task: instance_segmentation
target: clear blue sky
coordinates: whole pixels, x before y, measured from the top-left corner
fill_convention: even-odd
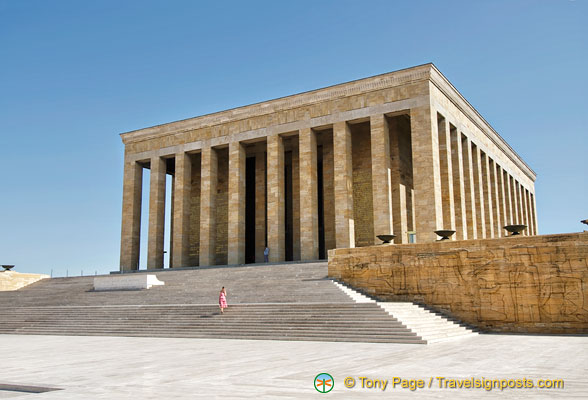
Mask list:
[[[588,2],[574,1],[266,1],[62,1],[0,0],[0,264],[15,263],[17,271],[75,275],[118,270],[122,192],[123,146],[118,133],[244,105],[429,62],[433,62],[535,171],[540,233],[576,232],[585,228],[578,220],[588,218],[587,163],[588,135]]]

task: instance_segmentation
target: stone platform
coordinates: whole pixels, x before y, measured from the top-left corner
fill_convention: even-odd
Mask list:
[[[588,382],[585,371],[588,360],[588,337],[481,335],[455,342],[442,343],[432,346],[393,344],[262,341],[203,339],[51,336],[0,335],[0,353],[2,357],[1,383],[56,387],[64,389],[56,392],[30,395],[0,392],[0,398],[77,400],[110,399],[125,400],[146,399],[321,399],[325,398],[364,399],[404,398],[409,399],[582,399],[588,396]],[[414,392],[407,389],[392,389],[389,384],[386,390],[362,389],[359,384],[350,390],[343,385],[344,377],[353,377],[358,383],[360,375],[374,379],[391,379],[395,377],[422,379],[439,376],[464,379],[472,377],[499,378],[564,379],[564,389],[530,389],[480,390],[427,388]],[[315,375],[325,371],[334,377],[335,385],[330,394],[318,394],[312,385]]]

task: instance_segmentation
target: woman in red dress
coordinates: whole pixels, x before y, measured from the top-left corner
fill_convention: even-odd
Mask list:
[[[226,292],[225,287],[222,287],[222,288],[219,295],[219,305],[221,313],[224,313],[224,308],[226,308],[228,307],[227,303],[227,299],[226,296],[227,296]]]

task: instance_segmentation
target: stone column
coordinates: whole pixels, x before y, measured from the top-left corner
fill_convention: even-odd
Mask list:
[[[443,221],[439,151],[437,128],[437,113],[429,106],[411,109],[412,154],[415,197],[416,225],[416,238],[418,243],[435,242],[437,238],[435,230],[442,229]]]
[[[402,166],[400,152],[400,127],[397,118],[392,118],[388,123],[390,131],[390,147],[391,169],[392,195],[393,231],[396,236],[394,243],[408,243],[408,222],[409,214],[412,215],[412,208],[410,213],[408,212],[407,193],[405,182],[402,178],[401,170]]]
[[[525,189],[522,184],[519,183],[519,196],[520,200],[521,218],[523,224],[527,226],[527,228],[524,232],[525,235],[529,234],[528,233],[528,228],[529,226],[528,221],[526,217],[526,213],[525,194],[524,196]]]
[[[284,164],[284,148],[283,139],[278,135],[273,135],[267,137],[267,213],[268,235],[268,246],[270,250],[269,260],[273,262],[285,261],[285,209]]]
[[[491,203],[490,212],[493,224],[492,225],[492,237],[500,237],[500,208],[498,200],[498,188],[496,182],[496,166],[493,160],[488,156],[489,176],[489,196]]]
[[[352,140],[350,128],[347,123],[345,121],[335,123],[333,127],[334,165],[334,177],[336,240],[336,248],[351,248],[355,247],[353,195]]]
[[[520,221],[518,193],[517,183],[515,179],[511,177],[512,202],[513,210],[514,210],[513,217],[513,223],[516,224],[520,224]]]
[[[168,262],[169,268],[172,268],[174,264],[173,258],[174,254],[173,255],[174,245],[174,217],[175,213],[174,211],[175,199],[174,201],[175,195],[175,182],[174,175],[172,175],[171,184],[170,218],[170,240],[169,245]]]
[[[473,166],[474,176],[474,188],[476,205],[477,227],[477,238],[479,239],[486,238],[486,226],[484,200],[484,194],[482,170],[482,166],[481,153],[479,148],[472,143]]]
[[[374,237],[374,243],[379,243],[379,239],[376,238],[377,235],[393,233],[392,197],[391,176],[390,139],[388,123],[384,115],[376,115],[370,117],[371,142],[371,159],[373,211]]]
[[[504,178],[505,173],[501,166],[497,166],[498,187],[499,203],[502,217],[501,219],[501,223],[499,226],[500,236],[506,236],[506,233],[504,229],[504,226],[508,225],[507,202],[505,185]]]
[[[523,222],[527,227],[526,231],[525,229],[525,234],[530,235],[530,230],[531,228],[530,223],[528,217],[527,201],[526,196],[526,188],[521,184],[520,188],[521,192],[522,201],[521,202],[522,206]]]
[[[173,203],[172,249],[173,258],[172,263],[172,267],[183,267],[190,266],[189,261],[189,245],[190,209],[192,166],[190,156],[186,153],[182,152],[175,155],[175,169],[173,195],[172,203]]]
[[[507,203],[509,220],[507,225],[515,224],[515,218],[514,211],[515,213],[514,200],[514,192],[512,184],[512,178],[506,171],[505,173],[507,196]]]
[[[300,228],[301,260],[315,260],[319,258],[318,249],[318,204],[317,181],[317,150],[316,133],[309,128],[299,130],[299,173],[301,185],[300,186]]]
[[[524,191],[523,187],[521,183],[517,182],[517,189],[518,191],[517,198],[519,206],[519,219],[521,222],[521,224],[523,224],[527,225],[525,218],[524,204],[523,191]],[[525,230],[524,235],[526,232]]]
[[[523,224],[527,225],[527,229],[525,229],[525,235],[529,235],[529,221],[527,218],[527,205],[525,202],[525,187],[521,184],[519,184],[519,193],[521,200],[521,215],[522,215],[521,219],[523,220]]]
[[[534,235],[538,235],[538,224],[537,213],[535,197],[534,193],[532,193],[530,194],[531,198],[532,210],[532,214],[534,230]]]
[[[454,202],[455,207],[456,237],[457,240],[463,240],[468,239],[468,224],[466,208],[465,182],[463,160],[463,152],[460,134],[454,127],[450,131],[453,184]]]
[[[478,239],[477,226],[477,221],[476,198],[473,162],[472,145],[470,139],[462,135],[462,148],[464,172],[464,182],[465,196],[468,239]]]
[[[228,264],[245,264],[245,258],[245,179],[246,157],[245,150],[241,143],[236,141],[229,144],[229,175],[228,196],[229,200],[228,209]]]
[[[527,225],[527,229],[524,230],[522,234],[527,236],[528,232],[528,224],[525,217],[525,213],[524,194],[524,190],[523,186],[519,182],[518,186],[518,190],[519,210],[519,218],[521,222],[521,224]]]
[[[164,267],[164,235],[165,213],[166,166],[166,160],[160,157],[155,157],[151,159],[150,185],[149,210],[148,250],[148,256],[147,269],[158,269]]]
[[[517,224],[524,224],[523,219],[522,208],[521,195],[520,186],[519,182],[515,180],[515,202],[516,206]]]
[[[531,208],[529,195],[529,191],[526,189],[524,189],[525,214],[528,223],[528,227],[527,231],[529,235],[534,235],[533,222],[532,218],[531,217],[531,212],[530,208]]]
[[[455,206],[453,186],[453,172],[451,154],[451,141],[449,129],[449,122],[444,119],[438,119],[439,145],[439,158],[440,166],[441,186],[443,221],[443,229],[448,229],[455,230]],[[455,240],[456,236],[452,236],[451,240]]]
[[[200,238],[199,265],[204,266],[215,265],[216,253],[216,217],[215,204],[217,191],[218,175],[218,158],[216,150],[210,147],[202,148],[201,155],[201,195],[200,218]]]
[[[494,231],[493,204],[492,187],[491,182],[490,165],[489,158],[486,153],[481,153],[482,169],[483,189],[485,209],[486,235],[487,238],[494,238]]]
[[[266,198],[266,179],[265,175],[266,171],[265,149],[265,145],[258,144],[257,147],[255,157],[255,221],[255,261],[259,263],[264,261],[263,253],[266,245]]]
[[[132,161],[125,161],[124,170],[123,195],[121,238],[120,267],[120,271],[139,270],[140,240],[141,218],[142,184],[142,166],[136,162]]]

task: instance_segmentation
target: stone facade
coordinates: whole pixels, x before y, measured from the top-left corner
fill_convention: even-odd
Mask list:
[[[581,233],[462,241],[446,241],[426,244],[373,246],[351,249],[338,249],[329,251],[329,275],[382,300],[418,302],[451,315],[480,329],[497,332],[575,333],[588,333],[588,232]]]
[[[529,226],[524,234],[537,235],[534,189],[535,174],[431,63],[411,68],[300,94],[122,134],[125,150],[120,270],[138,269],[142,209],[149,209],[148,257],[147,268],[163,268],[164,251],[170,251],[170,266],[177,267],[262,261],[264,246],[270,247],[270,261],[324,259],[329,249],[368,246],[377,243],[376,235],[395,233],[397,243],[436,241],[435,229],[452,229],[458,231],[453,239],[491,238],[503,236],[505,224],[520,223]],[[171,244],[164,244],[166,179],[172,179]],[[151,169],[149,205],[141,206],[143,187],[142,170]]]

